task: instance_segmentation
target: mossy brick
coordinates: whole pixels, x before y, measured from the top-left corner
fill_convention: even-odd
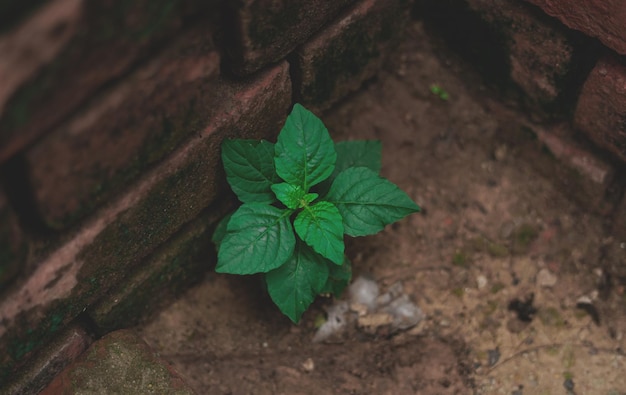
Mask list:
[[[275,63],[285,57],[317,31],[334,18],[346,6],[355,2],[354,0],[338,0],[334,1],[316,0],[295,0],[289,1],[269,0],[226,1],[228,11],[225,20],[228,39],[224,40],[226,46],[225,51],[229,69],[236,74],[243,75],[252,73],[269,64]]]
[[[182,0],[122,0],[118,1],[96,0],[86,2],[78,0],[55,0],[38,7],[26,20],[0,36],[0,46],[3,57],[0,67],[0,78],[4,82],[0,86],[0,162],[4,161],[64,119],[106,84],[123,76],[142,60],[151,55],[162,46],[185,25],[191,17],[200,19],[202,13],[210,14],[208,5],[218,1]]]
[[[26,257],[28,249],[27,237],[23,232],[16,214],[10,205],[7,196],[0,187],[0,291],[5,288],[10,281],[18,274],[22,267]]]
[[[297,59],[293,67],[300,83],[295,89],[298,99],[306,106],[319,111],[325,109],[342,97],[360,87],[364,81],[374,76],[381,66],[386,54],[397,44],[409,17],[409,2],[386,0],[366,0],[358,3],[343,13],[341,17],[321,31],[305,44],[297,50]]]
[[[219,56],[213,45],[209,28],[199,27],[181,34],[168,49],[104,93],[92,99],[88,107],[48,134],[25,153],[29,174],[38,211],[47,225],[54,228],[63,228],[69,226],[109,198],[122,187],[130,183],[150,167],[172,152],[185,140],[201,131],[210,120],[213,110],[219,107],[218,102],[222,100],[220,91],[222,85],[219,80]]]
[[[583,132],[592,140],[601,147],[610,151],[624,162],[626,162],[626,63],[622,62],[610,55],[605,55],[595,66],[584,84],[579,97],[574,117],[574,126]]]
[[[503,92],[518,96],[535,112],[545,117],[564,117],[572,111],[577,90],[582,84],[585,75],[592,68],[595,57],[595,47],[582,37],[546,15],[535,7],[516,0],[427,0],[430,5],[425,19],[442,33],[449,44],[476,65],[488,81],[497,85]]]
[[[184,381],[182,377],[165,361],[157,356],[147,344],[131,330],[121,330],[112,333],[95,342],[78,360],[69,366],[48,385],[39,395],[104,394],[162,394],[191,395],[196,393]]]
[[[91,336],[78,324],[74,323],[64,329],[55,336],[38,352],[22,365],[17,373],[6,387],[6,393],[14,395],[20,395],[37,394],[42,390],[67,366],[75,361],[89,346],[92,342]]]
[[[621,54],[626,54],[626,31],[623,26],[626,26],[626,15],[623,0],[525,0],[538,6],[548,14],[557,18],[564,24],[569,27],[580,31],[590,36],[597,38],[605,45]]]
[[[284,122],[291,103],[291,86],[287,62],[283,62],[247,81],[230,83],[207,126],[155,167],[147,172],[134,184],[96,212],[77,229],[68,235],[64,242],[45,257],[32,264],[33,271],[6,290],[0,304],[0,386],[13,367],[26,353],[39,347],[47,338],[101,298],[131,272],[132,268],[213,203],[227,189],[220,159],[220,148],[223,138],[249,138],[274,140]]]
[[[216,223],[229,211],[234,208],[233,202],[227,199],[211,206],[198,218],[183,228],[170,240],[140,264],[138,268],[89,310],[88,313],[100,334],[135,325],[181,293],[191,285],[202,279],[204,274],[213,267],[215,254],[211,239],[212,232]]]

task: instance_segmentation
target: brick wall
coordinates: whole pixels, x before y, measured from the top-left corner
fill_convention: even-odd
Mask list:
[[[604,204],[616,184],[623,189],[626,158],[626,53],[626,14],[619,1],[481,0],[291,0],[157,0],[42,0],[0,4],[0,388],[10,382],[10,393],[35,393],[97,336],[134,323],[153,301],[175,294],[212,267],[209,238],[214,224],[234,203],[225,186],[219,159],[220,142],[226,137],[273,138],[295,100],[317,111],[326,109],[374,75],[401,36],[411,11],[502,90],[527,110],[538,139],[576,175],[587,207],[618,218],[612,222],[616,236],[626,239],[626,198],[617,194],[608,207]]]
[[[486,81],[528,115],[528,125],[542,145],[562,164],[563,173],[554,181],[570,191],[570,196],[579,201],[584,209],[606,215],[616,239],[626,241],[626,228],[624,188],[626,184],[626,57],[626,8],[620,0],[416,0],[413,14],[457,53],[474,65]],[[619,267],[620,276],[626,273],[626,267],[621,263],[610,266]]]
[[[11,382],[10,392],[36,393],[70,360],[87,347],[92,336],[133,325],[151,303],[172,296],[212,267],[210,235],[215,222],[235,203],[226,189],[218,151],[223,138],[274,138],[295,100],[315,109],[325,109],[372,77],[399,39],[410,15],[410,1],[373,0],[307,1],[137,0],[49,0],[0,5],[0,388]],[[352,57],[341,56],[350,49]]]

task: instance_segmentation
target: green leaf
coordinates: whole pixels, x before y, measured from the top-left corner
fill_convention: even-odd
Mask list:
[[[270,188],[272,184],[279,181],[274,164],[274,145],[264,140],[259,141],[240,139],[234,140],[225,140],[222,146],[222,158],[228,182],[240,201],[244,203],[271,203],[276,200]]]
[[[326,283],[319,293],[321,294],[325,294],[329,293],[336,297],[339,297],[350,281],[352,276],[352,270],[350,261],[346,257],[342,265],[337,265],[327,262],[329,269],[328,279]]]
[[[357,140],[355,141],[346,141],[335,143],[335,149],[337,153],[337,159],[334,170],[331,176],[318,185],[315,189],[322,197],[326,194],[338,174],[344,170],[351,167],[366,167],[379,174],[381,169],[382,146],[380,141],[376,140]]]
[[[298,214],[294,222],[294,227],[296,232],[302,240],[320,254],[338,265],[342,265],[344,258],[344,253],[343,230],[342,218],[337,208],[329,202],[321,201],[312,206],[306,207]]]
[[[411,200],[409,196],[394,184],[365,167],[357,167],[344,170],[336,177],[325,199],[334,204],[342,215],[345,234],[352,236],[362,236],[374,234],[382,230],[386,225],[401,219],[409,214],[417,212],[421,209]]]
[[[335,143],[335,149],[337,153],[337,159],[333,175],[337,175],[344,170],[353,167],[367,167],[378,174],[381,169],[382,146],[380,140],[357,140],[355,141],[346,141]]]
[[[310,187],[317,184],[330,176],[333,171],[336,159],[336,154],[333,143],[325,127],[320,119],[300,105],[296,103],[279,135],[275,148],[275,164],[278,175],[288,183],[299,186],[307,193]]]
[[[270,272],[265,275],[268,291],[272,299],[279,309],[295,323],[299,321],[303,313],[313,301],[327,281],[329,270],[327,262],[323,257],[316,253],[308,246],[302,242],[298,242],[293,254],[287,262],[277,269]]]
[[[299,186],[293,185],[286,183],[279,183],[271,186],[272,191],[275,193],[277,199],[287,207],[291,209],[296,209],[304,207],[310,203],[318,197],[318,194],[314,193],[307,193]]]
[[[243,274],[251,274],[270,271],[284,264],[293,253],[295,242],[295,237],[289,217],[293,210],[281,210],[272,206],[256,203],[248,203],[241,206],[233,215],[227,225],[227,232],[222,241],[218,253],[218,262],[215,270],[220,273]]]
[[[231,212],[221,219],[217,225],[213,233],[211,240],[216,246],[218,250],[223,239],[227,233],[227,226],[234,212]]]

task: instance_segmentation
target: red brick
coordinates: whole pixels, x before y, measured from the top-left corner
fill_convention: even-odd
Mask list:
[[[586,74],[593,64],[593,56],[591,49],[580,43],[578,38],[568,29],[536,8],[517,0],[428,0],[429,5],[425,9],[425,20],[439,30],[454,48],[465,56],[480,69],[488,81],[495,83],[499,89],[506,90],[509,84],[518,87],[526,96],[526,101],[534,111],[540,110],[551,116],[563,110],[571,111],[572,99],[569,93],[576,82],[582,83],[581,74]]]
[[[613,218],[613,224],[612,226],[613,232],[622,250],[622,255],[626,255],[626,194],[622,199],[622,200],[618,207],[615,211]]]
[[[532,12],[526,5],[514,0],[507,0],[503,1],[491,0],[486,1],[470,0],[472,8],[481,10],[486,18],[491,24],[500,26],[507,39],[511,78],[531,99],[540,103],[550,103],[556,100],[564,88],[563,83],[567,78],[570,71],[576,67],[573,41],[568,35],[566,30],[552,23]]]
[[[608,55],[599,61],[590,74],[584,85],[579,98],[574,117],[574,124],[601,147],[605,148],[613,153],[622,160],[626,162],[626,66]]]
[[[597,185],[602,190],[598,195],[603,195],[610,182],[612,181],[614,173],[612,166],[605,161],[564,136],[573,134],[569,132],[565,126],[560,126],[548,131],[538,127],[533,128],[539,139],[550,151],[556,158],[575,170],[582,176],[589,181]]]
[[[408,20],[409,3],[390,0],[364,0],[348,10],[336,21],[317,34],[297,51],[297,61],[294,67],[300,79],[300,86],[296,87],[300,101],[306,106],[318,110],[326,108],[345,95],[359,88],[363,82],[376,74],[389,51],[396,45]]]
[[[599,39],[605,45],[621,54],[626,54],[626,31],[623,26],[626,26],[626,9],[622,0],[526,0],[540,7],[548,14],[557,18],[570,28],[578,30],[586,34]]]
[[[0,289],[4,288],[7,284],[21,269],[24,262],[27,251],[27,240],[20,226],[17,216],[9,204],[4,191],[0,188]]]
[[[196,28],[182,35],[172,47],[103,94],[93,99],[90,106],[50,133],[25,154],[39,211],[48,225],[57,228],[65,227],[106,200],[120,188],[137,177],[145,170],[171,152],[190,136],[197,134],[210,119],[212,110],[219,107],[221,85],[218,79],[220,58],[212,43],[210,31],[204,28]]]
[[[194,394],[194,392],[171,366],[155,354],[146,343],[133,332],[128,330],[121,330],[110,334],[95,342],[76,362],[69,366],[48,385],[40,394],[45,395],[66,395],[87,393],[104,394]]]
[[[137,324],[166,303],[170,302],[192,284],[203,278],[203,274],[215,264],[212,259],[215,255],[211,241],[211,237],[214,226],[226,213],[235,207],[229,200],[212,206],[196,220],[186,226],[174,237],[158,249],[137,268],[138,269],[106,295],[106,297],[87,311],[100,333],[105,333]]]
[[[545,155],[536,154],[543,157],[532,161],[532,165],[541,173],[553,180],[558,189],[574,199],[588,210],[603,215],[610,210],[611,203],[605,200],[607,190],[610,186],[614,175],[614,168],[603,159],[592,153],[587,149],[571,139],[572,132],[566,125],[560,125],[546,129],[536,126],[532,128],[541,144],[548,150],[557,161],[552,160]]]
[[[233,83],[229,90],[224,92],[222,99],[205,128],[174,152],[164,161],[149,171],[134,185],[93,215],[82,227],[66,237],[63,244],[33,265],[37,268],[25,279],[6,290],[0,304],[0,368],[0,386],[5,372],[29,350],[38,347],[45,339],[99,299],[125,276],[134,266],[217,199],[226,188],[220,158],[220,145],[223,138],[260,138],[273,139],[284,122],[290,105],[291,87],[287,62],[283,62],[243,84]]]
[[[337,0],[333,1],[319,0],[293,0],[289,1],[269,0],[245,0],[236,2],[232,1],[226,2],[229,7],[230,19],[233,23],[227,23],[226,27],[232,30],[227,32],[233,39],[228,44],[227,54],[232,71],[237,74],[242,75],[251,73],[260,69],[266,65],[277,62],[283,58],[336,16],[341,9],[354,2],[354,0]]]
[[[207,8],[216,1],[203,2],[199,0],[159,1],[140,0],[118,1],[96,0],[85,2],[74,0],[53,0],[39,8],[26,21],[0,36],[0,78],[3,82],[0,86],[0,164],[60,121],[106,83],[123,75],[141,59],[149,55],[185,24],[187,17]]]
[[[6,393],[15,394],[36,394],[43,389],[67,366],[72,363],[88,348],[92,341],[91,337],[87,334],[85,330],[78,325],[74,324],[64,330],[56,336],[42,349],[35,355],[29,359],[25,365],[21,367],[16,375],[11,379],[11,383],[6,387],[7,389]]]

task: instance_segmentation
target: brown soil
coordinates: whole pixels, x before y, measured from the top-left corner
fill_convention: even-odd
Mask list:
[[[625,394],[625,381],[623,288],[617,287],[598,297],[598,285],[605,277],[599,263],[608,249],[615,255],[612,259],[624,262],[626,251],[615,246],[600,217],[580,209],[556,177],[559,164],[539,150],[521,115],[504,107],[474,75],[432,43],[419,24],[414,25],[396,58],[378,79],[322,117],[335,139],[380,139],[383,143],[383,174],[410,194],[424,209],[422,214],[410,216],[375,236],[347,241],[347,250],[356,274],[368,274],[384,289],[398,281],[427,316],[416,328],[393,334],[381,330],[372,334],[357,328],[328,343],[312,343],[316,328],[331,300],[319,299],[297,326],[280,314],[266,295],[259,279],[212,274],[140,330],[145,339],[186,378],[199,394]],[[449,99],[444,101],[429,90],[434,83],[448,91]],[[575,307],[582,296],[590,300],[587,310]]]

